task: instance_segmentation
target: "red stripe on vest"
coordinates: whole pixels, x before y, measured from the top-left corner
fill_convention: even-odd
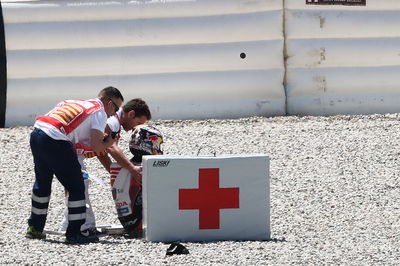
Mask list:
[[[65,134],[69,134],[75,129],[93,113],[96,111],[103,109],[102,105],[96,101],[65,101],[61,103],[57,106],[51,111],[45,115],[41,116],[35,119],[49,124],[57,128]],[[88,102],[93,106],[89,107],[84,107]]]

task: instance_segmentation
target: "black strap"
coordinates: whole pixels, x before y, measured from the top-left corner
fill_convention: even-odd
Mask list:
[[[7,70],[6,49],[5,41],[4,24],[2,7],[1,0],[0,2],[0,128],[3,128],[5,125],[6,112],[7,94]]]

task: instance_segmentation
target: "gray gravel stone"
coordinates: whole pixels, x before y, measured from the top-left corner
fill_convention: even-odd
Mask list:
[[[195,243],[183,243],[190,251],[189,255],[164,257],[168,244],[160,243],[148,243],[143,240],[107,237],[103,238],[100,243],[77,246],[64,245],[62,237],[50,236],[44,241],[24,239],[30,207],[31,187],[34,179],[32,158],[29,147],[29,134],[32,128],[24,127],[0,129],[0,247],[0,264],[45,265],[55,264],[60,265],[250,265],[397,265],[400,258],[400,165],[400,114],[384,115],[319,117],[285,117],[265,118],[257,117],[234,120],[152,121],[166,136],[165,153],[172,155],[195,155],[264,153],[271,157],[271,223],[272,241],[258,241]],[[118,224],[109,187],[92,184],[91,197],[99,224]],[[55,180],[46,228],[50,230],[57,230],[61,220],[61,214],[64,207],[62,186]],[[87,161],[90,173],[108,181],[108,175],[96,159]],[[127,142],[130,133],[123,133],[121,144],[128,155]]]

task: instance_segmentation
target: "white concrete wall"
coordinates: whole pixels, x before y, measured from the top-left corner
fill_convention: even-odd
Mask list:
[[[68,98],[84,99],[96,96],[99,90],[109,85],[118,87],[126,99],[141,97],[149,103],[154,117],[167,119],[210,118],[229,118],[251,116],[269,116],[285,114],[285,95],[283,85],[284,72],[283,53],[283,0],[198,0],[130,1],[126,0],[112,1],[72,1],[3,2],[8,68],[6,126],[32,124],[36,116],[45,112],[59,101]],[[246,53],[246,59],[239,58],[242,52]]]
[[[57,102],[67,98],[93,98],[101,88],[110,85],[118,87],[126,98],[142,97],[149,103],[155,118],[172,119],[230,118],[259,115],[268,116],[289,114],[300,115],[362,114],[400,112],[400,50],[400,0],[367,0],[367,6],[306,5],[305,0],[173,0],[64,1],[60,0],[40,1],[2,1],[7,46],[8,78],[6,126],[31,124],[36,116],[45,112]],[[246,53],[246,59],[240,58],[240,53]]]
[[[306,5],[305,1],[293,0],[285,0],[285,15],[287,54],[287,82],[286,86],[288,114],[305,115],[362,114],[396,112],[400,112],[400,52],[399,48],[400,40],[400,0],[367,0],[367,6],[336,6]]]

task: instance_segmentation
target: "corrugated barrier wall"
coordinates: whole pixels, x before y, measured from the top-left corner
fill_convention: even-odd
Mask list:
[[[126,99],[142,97],[150,104],[154,118],[172,119],[240,117],[258,115],[285,115],[285,97],[282,81],[284,76],[282,15],[283,9],[281,0],[206,0],[196,1],[178,0],[155,1],[121,1],[46,1],[3,3],[3,10],[7,51],[8,73],[6,126],[32,124],[36,116],[46,111],[59,101],[68,98],[84,99],[96,96],[99,90],[110,84],[119,88]]]
[[[400,0],[166,0],[52,1],[1,1],[4,26],[3,51],[0,58],[2,81],[0,85],[0,126],[32,125],[35,117],[47,111],[59,101],[66,99],[83,99],[95,97],[99,90],[110,85],[118,87],[127,99],[141,97],[149,102],[154,118],[169,119],[232,118],[253,116],[354,114],[396,112],[400,111],[400,49]]]

